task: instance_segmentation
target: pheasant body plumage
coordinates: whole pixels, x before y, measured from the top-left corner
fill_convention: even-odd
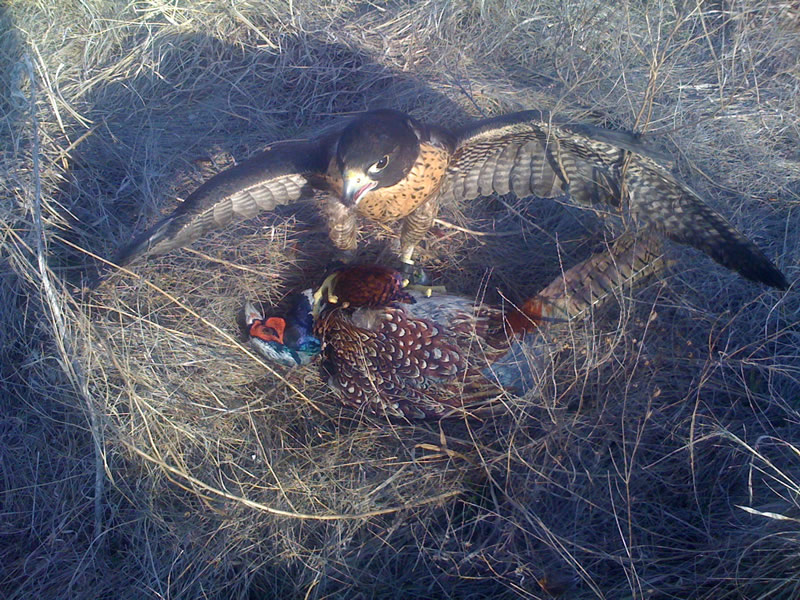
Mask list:
[[[327,278],[315,298],[320,305],[313,323],[313,334],[321,341],[321,374],[343,404],[365,412],[412,419],[444,417],[460,413],[507,393],[524,394],[535,384],[535,375],[550,348],[542,333],[550,322],[567,322],[664,265],[655,239],[637,241],[627,235],[611,251],[596,255],[564,273],[543,290],[518,308],[504,309],[452,294],[428,294],[402,287],[401,275],[393,269],[372,265],[357,265],[343,268]],[[259,332],[251,329],[251,337]]]
[[[412,293],[415,303],[402,305],[392,302],[380,307],[345,308],[334,306],[325,310],[315,326],[315,332],[322,341],[323,370],[343,403],[369,412],[414,418],[437,417],[447,412],[502,393],[502,387],[488,378],[488,365],[507,352],[514,340],[502,331],[503,318],[501,311],[457,297]],[[345,296],[340,296],[340,302],[348,302]]]

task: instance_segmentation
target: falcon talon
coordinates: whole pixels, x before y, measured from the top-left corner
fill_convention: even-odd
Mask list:
[[[319,289],[312,294],[312,311],[311,309],[312,318],[317,318],[321,310],[321,306],[323,301],[323,296],[322,291],[323,290]]]
[[[360,217],[386,225],[402,220],[399,257],[407,264],[435,221],[440,202],[462,203],[494,193],[553,198],[568,195],[574,203],[590,208],[600,203],[627,210],[640,225],[661,229],[666,238],[698,248],[723,265],[751,280],[782,289],[789,287],[784,275],[755,244],[700,198],[692,189],[677,180],[635,134],[560,121],[543,111],[530,110],[474,121],[452,132],[435,125],[427,125],[399,111],[383,109],[364,113],[311,140],[280,142],[207,180],[173,211],[122,249],[114,262],[122,267],[148,254],[160,254],[188,245],[211,230],[228,225],[236,218],[252,218],[258,213],[322,192],[329,196],[323,208],[332,244],[341,251],[353,252],[357,247]]]
[[[339,299],[333,292],[332,283],[335,279],[336,273],[342,268],[339,268],[325,278],[322,283],[312,295],[313,301],[312,299],[311,313],[314,318],[318,315],[324,303],[334,304],[338,303]]]

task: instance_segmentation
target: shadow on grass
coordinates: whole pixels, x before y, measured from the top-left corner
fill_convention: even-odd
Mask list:
[[[389,106],[411,112],[436,109],[447,114],[461,114],[458,106],[419,80],[383,66],[365,52],[305,35],[282,38],[280,50],[243,48],[203,35],[171,35],[154,38],[143,51],[153,61],[135,77],[96,82],[84,99],[85,105],[80,111],[89,125],[69,133],[70,140],[86,136],[71,154],[71,164],[59,200],[68,228],[63,235],[67,240],[97,255],[110,258],[118,247],[143,230],[158,214],[172,212],[175,197],[186,197],[200,182],[276,140],[312,137],[346,115],[363,110]],[[90,266],[90,259],[64,245],[56,255],[54,264],[73,272],[74,265]],[[293,205],[274,211],[280,216],[294,215],[299,209]],[[80,270],[70,280],[78,284]],[[311,227],[322,225],[312,217]]]

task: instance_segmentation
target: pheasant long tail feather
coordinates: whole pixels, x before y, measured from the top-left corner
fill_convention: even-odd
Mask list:
[[[596,308],[634,286],[647,277],[665,268],[666,262],[661,252],[661,243],[656,235],[647,235],[636,237],[632,234],[624,234],[610,250],[595,255],[566,271],[534,297],[529,299],[507,317],[507,321],[513,332],[529,331],[546,322],[555,320],[568,321],[581,316],[591,309]]]

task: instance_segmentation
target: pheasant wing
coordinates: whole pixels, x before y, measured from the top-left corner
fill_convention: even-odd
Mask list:
[[[547,198],[568,194],[574,202],[583,205],[603,203],[618,207],[623,199],[629,202],[629,210],[637,221],[651,225],[673,240],[701,249],[717,261],[747,278],[783,289],[788,285],[784,276],[756,245],[739,232],[689,188],[676,180],[655,160],[663,158],[648,150],[634,135],[587,126],[555,123],[545,112],[526,111],[477,122],[457,133],[457,146],[443,184],[442,197],[457,201],[466,200],[493,193],[505,194],[511,192],[520,197],[531,195]]]

